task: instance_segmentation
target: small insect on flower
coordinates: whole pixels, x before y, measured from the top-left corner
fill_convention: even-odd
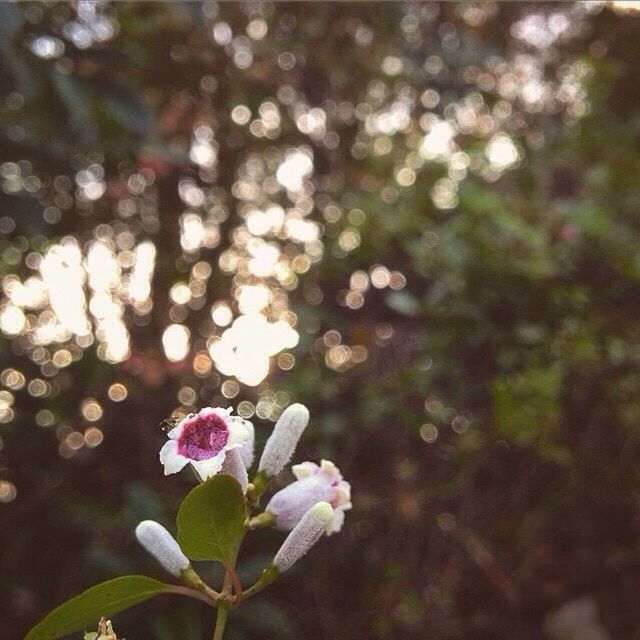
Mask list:
[[[333,518],[327,535],[340,531],[344,523],[345,511],[352,508],[351,497],[351,485],[343,479],[339,469],[331,462],[327,460],[322,460],[320,465],[310,462],[305,462],[291,467],[295,477],[295,481],[274,495],[265,509],[276,517],[276,526],[281,529],[290,530],[294,528],[308,510],[319,501],[324,501],[330,504],[333,510]]]
[[[177,426],[181,419],[176,417],[170,417],[162,420],[158,426],[166,435],[170,431]],[[189,414],[188,418],[194,414]]]
[[[164,467],[165,475],[176,473],[189,463],[203,480],[220,472],[228,451],[242,448],[250,439],[252,430],[244,419],[231,415],[231,409],[217,408],[205,408],[195,414],[191,414],[183,419],[167,433],[169,440],[160,450],[160,460]]]

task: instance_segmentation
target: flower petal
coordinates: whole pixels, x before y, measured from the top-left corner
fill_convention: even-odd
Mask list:
[[[300,520],[305,513],[318,502],[323,501],[329,502],[331,498],[331,486],[327,479],[318,474],[294,482],[280,490],[272,497],[265,510],[273,514],[276,518],[276,527],[280,529],[291,530]]]
[[[298,480],[308,477],[317,473],[319,469],[318,465],[312,462],[307,461],[296,465],[292,465],[291,470],[293,474],[296,478]]]
[[[232,408],[211,407],[202,408],[198,413],[199,416],[204,417],[211,415],[215,415],[225,420],[229,417],[232,412]]]
[[[229,434],[225,449],[233,449],[241,447],[250,439],[250,430],[247,425],[248,423],[241,418],[236,417],[234,418],[227,419]]]
[[[349,509],[352,507],[351,500],[351,484],[344,480],[339,482],[338,489],[338,505],[344,509]]]
[[[164,474],[167,475],[179,472],[189,461],[187,458],[178,453],[178,443],[174,440],[168,440],[159,452],[160,461],[164,466]]]
[[[192,465],[200,477],[204,480],[217,474],[221,470],[225,457],[225,451],[223,450],[213,457],[208,459],[197,461],[190,461]]]
[[[320,468],[322,472],[329,476],[334,477],[342,477],[339,470],[334,463],[328,460],[321,460]]]
[[[338,532],[342,529],[344,523],[345,517],[344,511],[339,508],[333,510],[333,519],[329,526],[327,533],[327,535],[331,535]]]

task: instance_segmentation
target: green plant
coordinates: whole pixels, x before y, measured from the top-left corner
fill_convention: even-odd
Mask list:
[[[252,466],[254,442],[253,424],[232,414],[230,409],[206,408],[181,420],[168,434],[168,440],[159,455],[167,474],[175,473],[190,464],[201,482],[183,500],[177,515],[177,540],[159,523],[149,520],[141,522],[135,530],[138,540],[181,585],[169,584],[141,575],[122,576],[102,583],[69,600],[52,611],[28,633],[26,640],[54,640],[85,627],[101,616],[108,616],[162,594],[177,594],[197,599],[217,609],[214,640],[220,640],[223,636],[229,611],[273,582],[303,556],[325,533],[329,535],[340,530],[344,520],[344,511],[351,508],[350,487],[333,463],[325,460],[319,465],[308,461],[292,467],[296,481],[275,494],[264,510],[260,510],[260,501],[272,478],[281,472],[290,461],[301,435],[309,422],[309,412],[303,405],[293,404],[282,413],[262,453],[256,474],[249,483],[247,469]],[[250,530],[272,526],[291,531],[271,562],[253,585],[245,590],[236,572],[236,563],[242,541]],[[191,565],[191,560],[216,561],[223,565],[225,574],[222,586],[218,591],[206,583]]]

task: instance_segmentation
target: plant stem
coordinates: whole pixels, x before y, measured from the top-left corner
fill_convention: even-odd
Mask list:
[[[243,591],[242,586],[235,570],[235,566],[225,566],[226,570],[231,584],[235,592],[235,594],[239,599],[242,595]]]
[[[252,507],[256,507],[258,504],[261,496],[267,488],[271,479],[268,475],[261,471],[259,471],[255,476],[249,486],[247,492],[247,496],[249,503]]]
[[[221,604],[218,608],[218,616],[216,619],[216,627],[213,633],[213,640],[222,640],[222,636],[224,633],[224,629],[227,623],[227,616],[229,613],[229,609],[227,605]]]
[[[220,594],[206,584],[190,565],[187,569],[182,572],[180,577],[184,584],[191,588],[203,593],[211,600],[215,602],[220,598]]]
[[[186,587],[176,586],[172,586],[166,589],[167,592],[186,596],[196,599],[200,600],[206,603],[210,606],[215,607],[215,600],[201,592]]]
[[[273,565],[269,565],[264,571],[256,583],[244,591],[242,600],[246,599],[256,594],[276,580],[280,574],[279,570]]]
[[[226,624],[228,613],[228,606],[224,604],[220,604],[218,607],[218,610],[213,638],[213,640],[222,640]]]
[[[253,529],[272,526],[274,524],[276,519],[274,515],[268,512],[264,512],[260,514],[251,518],[247,521],[246,525],[249,529]]]
[[[226,624],[229,608],[229,604],[225,602],[220,602],[218,605],[218,610],[213,640],[222,640]],[[228,568],[225,573],[222,589],[222,596],[230,596],[232,589],[232,583]]]

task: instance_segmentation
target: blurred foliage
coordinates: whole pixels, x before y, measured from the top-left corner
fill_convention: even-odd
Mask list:
[[[0,196],[2,277],[29,275],[28,257],[71,235],[83,246],[102,224],[154,242],[158,252],[153,285],[153,311],[142,320],[127,308],[124,318],[131,335],[131,358],[117,364],[105,362],[93,345],[51,377],[54,392],[44,398],[20,389],[1,397],[6,422],[0,426],[0,638],[17,639],[46,610],[89,585],[122,573],[160,572],[133,542],[133,527],[147,517],[172,527],[170,516],[192,482],[186,477],[163,479],[156,455],[164,435],[154,426],[176,409],[187,410],[180,389],[195,389],[194,405],[227,403],[216,372],[196,377],[190,363],[167,362],[160,340],[167,323],[185,321],[196,337],[212,306],[179,310],[168,293],[199,258],[213,265],[206,298],[232,300],[238,279],[218,262],[229,246],[242,250],[244,205],[305,207],[322,232],[323,256],[286,285],[271,279],[297,316],[300,338],[291,372],[272,367],[265,383],[241,387],[236,400],[286,397],[310,405],[313,422],[299,458],[330,456],[353,485],[355,505],[340,536],[322,542],[317,552],[231,620],[229,638],[531,639],[544,637],[544,617],[568,600],[586,594],[596,599],[604,626],[614,638],[638,638],[640,442],[640,203],[639,20],[637,14],[620,15],[602,3],[373,3],[38,3],[0,4],[0,146],[7,175]],[[117,617],[117,632],[128,638],[196,640],[211,634],[212,620],[199,604],[177,603],[168,597]],[[304,145],[313,152],[312,188],[296,200],[282,190],[245,198],[238,181],[282,162],[286,150]],[[204,216],[217,206],[229,213],[219,221],[220,246],[200,247],[191,258],[180,248],[180,216],[188,209]],[[72,453],[62,447],[73,425],[88,426],[78,407],[91,396],[104,406],[102,445]],[[42,376],[43,363],[13,334],[0,347],[1,367],[18,369],[28,381]],[[233,120],[232,108],[244,104],[255,118],[266,101],[280,104],[280,122],[272,137]],[[192,155],[194,130],[204,122],[215,133],[215,165],[198,164]],[[102,166],[104,196],[83,198],[78,173],[95,164]],[[132,175],[148,170],[154,184],[135,198],[135,215],[120,207]],[[267,531],[242,575],[256,576],[280,535]],[[437,122],[457,125],[439,158],[424,141]],[[321,135],[305,133],[300,116],[317,105],[328,123]],[[186,179],[207,195],[205,205],[188,204],[181,195]],[[116,380],[126,385],[129,397],[119,404],[108,401],[105,389]],[[402,287],[375,286],[376,268],[383,279],[397,271]],[[43,409],[55,415],[53,428],[35,425]],[[274,414],[254,419],[262,441]],[[10,187],[12,166],[20,167],[24,188]],[[282,253],[293,256],[296,242],[282,236]],[[363,346],[365,358],[339,360]],[[350,287],[358,272],[369,288]]]

